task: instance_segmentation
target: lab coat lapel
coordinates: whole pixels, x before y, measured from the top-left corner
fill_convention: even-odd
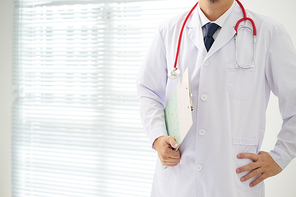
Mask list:
[[[223,26],[211,48],[207,54],[206,59],[207,59],[220,49],[225,45],[232,39],[235,34],[235,32],[234,28],[238,20],[243,17],[243,15],[240,6],[235,2],[236,4],[233,10],[225,22]]]
[[[186,24],[186,28],[188,37],[194,44],[197,48],[199,50],[205,50],[204,44],[201,24],[198,13],[197,9],[196,8],[193,12],[192,16],[190,17],[189,18]]]

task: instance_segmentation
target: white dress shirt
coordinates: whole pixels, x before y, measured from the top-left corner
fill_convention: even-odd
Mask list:
[[[202,26],[203,34],[205,37],[206,31],[205,25],[208,23],[215,23],[220,26],[219,27],[215,32],[213,36],[214,40],[216,39],[220,31],[228,17],[232,11],[235,5],[235,2],[233,2],[232,6],[222,15],[215,21],[210,21],[205,15],[201,9],[199,5],[199,3],[197,7],[200,18],[200,22]]]

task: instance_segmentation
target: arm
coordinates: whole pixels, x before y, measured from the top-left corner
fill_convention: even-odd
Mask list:
[[[164,42],[160,30],[156,34],[146,57],[143,63],[138,76],[137,83],[138,96],[140,100],[140,112],[143,126],[146,133],[153,148],[157,150],[161,163],[166,166],[174,166],[179,163],[180,159],[180,152],[173,151],[172,148],[177,148],[179,145],[174,141],[172,137],[167,136],[167,133],[164,118],[165,97],[167,77],[166,60],[166,54]]]
[[[273,93],[278,97],[279,103],[279,107],[283,122],[281,130],[278,135],[276,144],[274,148],[270,153],[271,156],[282,169],[283,169],[289,164],[292,159],[296,157],[296,77],[296,52],[294,48],[293,43],[284,27],[280,27],[275,36],[271,44],[268,56],[268,65],[266,71],[266,75],[268,83]]]
[[[257,179],[250,184],[250,186],[254,186],[269,177],[276,175],[282,171],[296,155],[296,77],[296,53],[291,40],[285,29],[281,26],[276,32],[270,45],[267,57],[266,74],[266,79],[269,86],[272,91],[279,99],[279,106],[283,121],[281,130],[278,135],[278,139],[273,150],[268,153],[261,151],[258,155],[254,154],[239,154],[237,158],[248,158],[253,160],[255,162],[237,169],[237,174],[245,171],[252,170],[251,172],[242,178],[242,182],[254,177],[260,175]]]

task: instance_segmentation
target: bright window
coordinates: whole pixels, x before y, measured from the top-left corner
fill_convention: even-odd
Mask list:
[[[177,5],[171,5],[166,1],[75,1],[55,0],[49,1],[21,0],[15,2],[14,35],[14,58],[13,81],[16,88],[16,99],[13,105],[12,161],[13,165],[13,196],[22,197],[28,196],[45,197],[87,196],[100,197],[149,197],[155,165],[156,153],[151,148],[141,126],[135,82],[139,68],[157,28],[161,21],[177,13],[185,11]]]

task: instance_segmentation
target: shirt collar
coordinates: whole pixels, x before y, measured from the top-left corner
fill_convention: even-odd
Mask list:
[[[210,21],[205,15],[202,11],[199,5],[198,6],[198,10],[202,26],[202,28],[205,24],[210,23],[215,23],[221,27],[222,27],[228,17],[235,6],[235,1],[233,1],[233,3],[231,7],[222,15],[215,21]]]

